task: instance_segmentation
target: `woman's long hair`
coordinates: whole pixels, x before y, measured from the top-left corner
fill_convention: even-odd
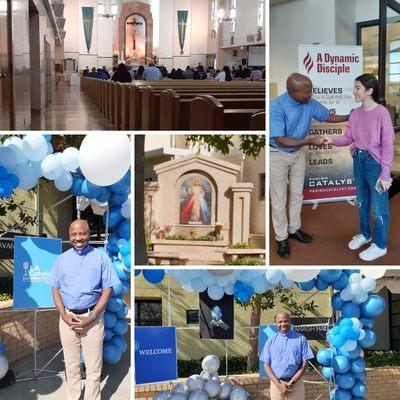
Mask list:
[[[367,89],[365,90],[372,89],[373,89],[372,96],[373,100],[378,104],[382,104],[382,100],[380,97],[380,90],[378,81],[375,76],[375,75],[367,73],[366,73],[357,77],[357,78],[354,80],[359,82]]]

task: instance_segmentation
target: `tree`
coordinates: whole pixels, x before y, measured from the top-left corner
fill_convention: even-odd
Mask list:
[[[279,284],[274,290],[270,290],[263,294],[254,294],[249,301],[245,303],[242,303],[236,300],[237,303],[246,310],[249,308],[251,309],[251,316],[250,318],[251,326],[256,328],[251,328],[249,336],[249,350],[247,358],[247,370],[252,371],[257,370],[259,365],[258,350],[259,344],[258,337],[259,333],[257,327],[260,326],[262,310],[269,310],[274,309],[277,304],[283,304],[292,316],[301,317],[305,316],[306,312],[315,313],[318,307],[313,300],[300,303],[296,300],[296,294],[290,289],[285,289]]]
[[[135,138],[135,265],[147,265],[146,241],[144,222],[144,149],[145,139],[144,135],[136,135]],[[205,145],[209,150],[213,149],[223,155],[229,154],[230,148],[235,145],[232,140],[235,136],[239,138],[240,143],[239,148],[245,155],[257,158],[265,147],[266,139],[265,134],[259,135],[231,135],[187,135],[186,140],[186,144],[199,145]]]

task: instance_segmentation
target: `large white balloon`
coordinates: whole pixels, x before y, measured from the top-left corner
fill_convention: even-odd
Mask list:
[[[0,379],[2,379],[6,374],[8,370],[9,364],[7,359],[4,355],[0,355]]]
[[[285,275],[292,281],[295,282],[307,282],[311,280],[316,277],[319,273],[321,269],[298,269],[294,270],[284,270]]]
[[[131,144],[127,135],[120,133],[89,133],[84,139],[79,150],[79,164],[83,174],[91,182],[100,186],[106,186],[111,185],[119,181],[127,172],[130,166],[131,152],[130,153]]]
[[[38,134],[31,133],[27,134],[23,140],[23,151],[26,157],[33,161],[40,161],[46,156],[48,148],[46,140],[43,136]]]

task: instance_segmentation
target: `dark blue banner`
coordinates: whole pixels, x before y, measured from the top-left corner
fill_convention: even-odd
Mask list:
[[[135,327],[135,376],[136,384],[141,384],[168,381],[177,379],[177,362],[176,339],[176,327]]]

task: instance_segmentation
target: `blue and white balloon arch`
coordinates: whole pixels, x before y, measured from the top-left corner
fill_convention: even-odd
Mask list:
[[[330,399],[343,400],[364,400],[367,393],[366,378],[366,365],[363,355],[363,350],[371,347],[376,343],[377,337],[373,330],[376,317],[383,313],[386,307],[386,302],[381,296],[370,293],[376,288],[376,280],[365,271],[338,269],[332,270],[282,270],[270,269],[266,271],[260,270],[172,270],[168,271],[182,287],[185,291],[198,293],[206,291],[210,299],[219,300],[226,294],[233,295],[240,302],[244,303],[250,300],[252,294],[261,294],[273,289],[279,284],[288,289],[295,285],[304,291],[332,289],[336,291],[331,300],[333,309],[341,312],[341,317],[336,321],[336,325],[328,331],[326,337],[330,347],[319,350],[316,357],[318,362],[322,365],[322,375],[336,386],[330,393]],[[160,283],[164,278],[165,270],[135,270],[135,277],[142,272],[144,279],[153,284]]]
[[[124,336],[128,329],[125,318],[128,313],[128,307],[123,301],[123,296],[129,291],[130,285],[131,255],[131,205],[130,140],[126,134],[109,132],[107,133],[89,133],[83,140],[79,149],[70,147],[59,153],[54,153],[51,143],[52,136],[35,133],[30,133],[23,136],[10,136],[0,144],[0,198],[10,197],[15,189],[28,190],[36,187],[42,177],[52,181],[57,189],[64,192],[68,191],[77,196],[83,196],[91,200],[96,200],[100,203],[108,203],[108,213],[103,214],[103,221],[112,231],[104,249],[110,257],[121,283],[113,288],[113,293],[104,313],[105,331],[103,358],[107,363],[117,363],[128,347]],[[5,365],[5,347],[0,355],[0,374]]]

